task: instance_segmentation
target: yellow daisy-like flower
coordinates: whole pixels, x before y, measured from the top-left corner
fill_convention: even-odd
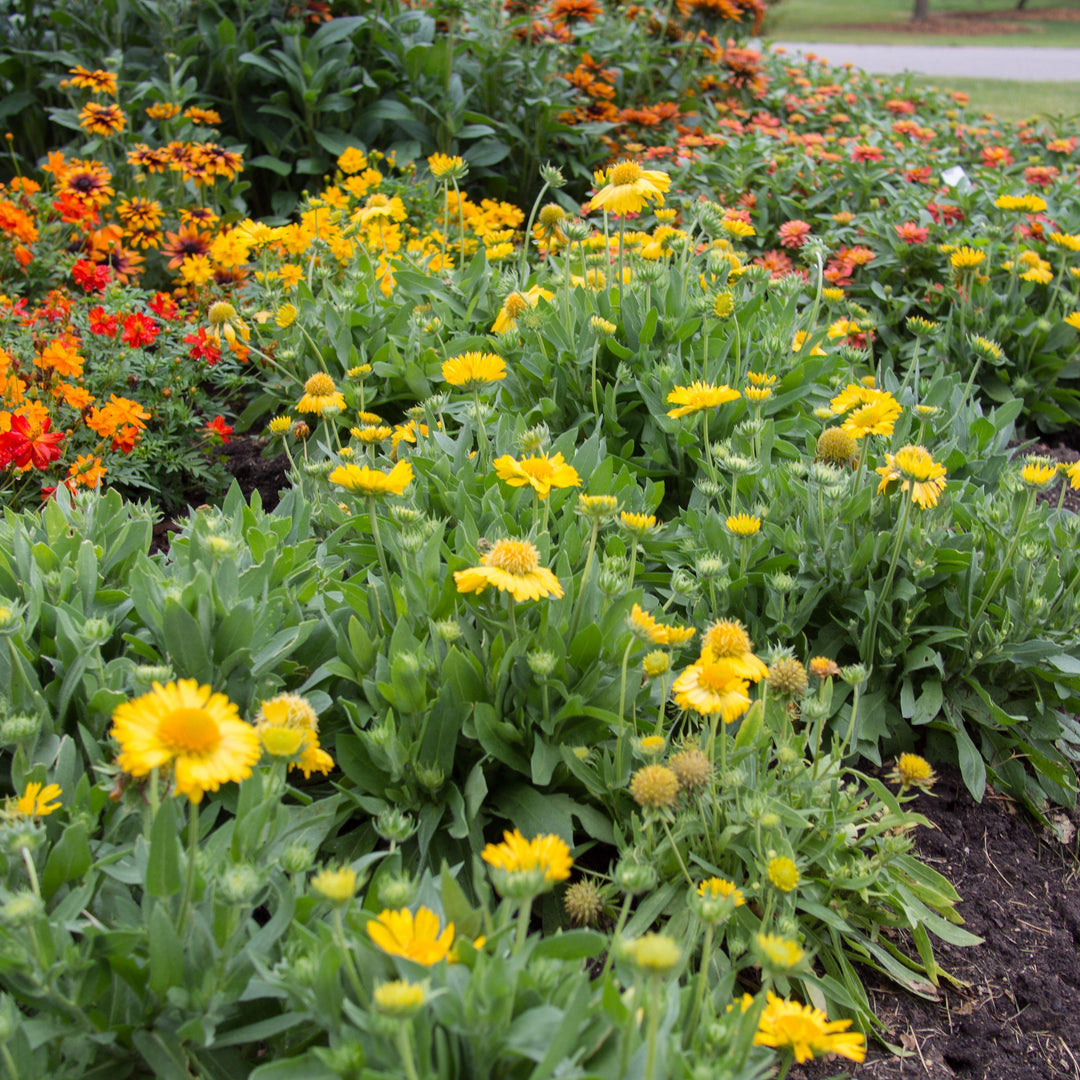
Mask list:
[[[454,924],[450,923],[440,932],[440,920],[438,915],[426,907],[420,907],[415,915],[408,909],[393,911],[384,909],[375,920],[369,920],[366,925],[370,937],[379,948],[390,955],[399,956],[425,966],[431,966],[447,958],[454,940]]]
[[[561,838],[553,834],[541,835],[527,841],[518,830],[504,831],[502,843],[487,843],[481,854],[482,859],[500,873],[494,878],[500,893],[515,891],[514,886],[525,885],[532,895],[548,890],[556,883],[569,878],[572,862],[569,847]],[[529,877],[529,882],[522,882],[519,876]]]
[[[739,537],[749,537],[759,532],[761,527],[761,520],[758,516],[741,513],[737,515],[729,516],[726,520],[726,528]]]
[[[627,530],[640,536],[645,534],[656,528],[657,522],[656,516],[623,511],[620,515],[620,522]]]
[[[649,644],[667,644],[667,628],[661,624],[650,614],[635,603],[626,621],[633,634]]]
[[[227,697],[192,679],[163,684],[154,682],[149,693],[120,705],[113,713],[113,726],[110,733],[121,746],[117,762],[122,770],[136,777],[147,775],[154,768],[171,766],[177,794],[187,795],[192,802],[199,803],[206,791],[216,791],[224,783],[246,779],[261,755],[261,743],[254,728],[240,720],[237,708]]]
[[[280,436],[288,432],[293,422],[291,416],[283,415],[274,418],[269,422],[268,429],[271,434]]]
[[[1051,232],[1046,239],[1058,246],[1063,247],[1072,252],[1080,252],[1080,234],[1067,234],[1056,232]]]
[[[681,957],[681,951],[675,939],[668,935],[650,932],[635,940],[624,945],[623,952],[634,965],[645,972],[658,975],[670,972],[678,963]]]
[[[296,407],[298,412],[322,415],[328,407],[335,407],[340,410],[345,409],[345,400],[342,394],[337,391],[334,381],[329,375],[323,372],[316,372],[305,382],[304,393]]]
[[[410,463],[400,460],[388,473],[368,466],[360,466],[349,464],[337,467],[328,476],[330,482],[341,486],[354,494],[373,495],[401,495],[413,478],[413,471]]]
[[[804,960],[805,952],[797,942],[791,939],[776,935],[764,933],[757,933],[754,940],[763,961],[775,968],[788,970],[796,967]]]
[[[285,303],[277,312],[275,316],[275,321],[278,326],[282,328],[286,328],[294,322],[298,314],[297,308],[292,303]]]
[[[444,380],[453,386],[471,390],[487,383],[506,379],[506,362],[497,354],[472,351],[448,359],[442,366],[442,375]]]
[[[536,307],[541,299],[550,300],[554,298],[554,293],[538,285],[534,285],[524,292],[516,291],[511,293],[506,299],[491,329],[492,333],[499,334],[515,328],[519,316],[530,307]]]
[[[701,882],[698,887],[698,895],[704,898],[719,899],[726,899],[731,901],[734,907],[744,906],[745,900],[743,893],[729,880],[717,877],[712,877]]]
[[[1080,459],[1063,468],[1070,484],[1071,488],[1076,489],[1080,489]]]
[[[667,395],[666,402],[678,406],[666,414],[670,417],[677,419],[689,414],[718,406],[737,399],[741,396],[739,392],[726,385],[718,385],[695,380],[689,387],[677,386]]]
[[[724,660],[740,678],[757,682],[768,675],[768,667],[752,652],[752,642],[739,620],[723,619],[713,623],[704,634],[702,642],[701,662]]]
[[[284,693],[262,702],[254,718],[254,725],[267,752],[274,756],[293,756],[299,752],[299,757],[289,765],[290,770],[299,768],[308,779],[313,772],[328,774],[334,767],[334,760],[320,745],[318,737],[318,715],[307,699],[299,695]],[[292,751],[286,748],[295,741]],[[300,741],[294,740],[297,733]]]
[[[1078,331],[1080,331],[1080,311],[1077,311],[1065,316],[1063,320],[1065,324]]]
[[[738,238],[748,238],[756,235],[756,231],[752,225],[738,218],[730,218],[724,220],[721,224],[724,231],[729,235]]]
[[[777,381],[777,375],[771,374],[749,371],[747,374],[747,379],[750,384],[757,387],[772,387]]]
[[[582,480],[574,468],[565,462],[562,454],[558,453],[551,457],[541,454],[518,460],[509,455],[504,455],[493,462],[498,477],[513,487],[530,486],[540,499],[546,499],[553,488],[580,487]]]
[[[1030,457],[1021,472],[1021,479],[1030,486],[1042,488],[1049,484],[1057,477],[1058,471],[1057,465],[1044,458]]]
[[[396,980],[378,984],[375,989],[373,999],[377,1010],[385,1015],[397,1018],[404,1018],[414,1015],[426,1002],[426,992],[423,985],[412,983],[406,980]]]
[[[767,866],[767,874],[771,883],[778,889],[784,892],[791,892],[798,886],[801,876],[797,867],[793,860],[783,855],[770,860]]]
[[[435,178],[460,179],[465,175],[467,168],[462,157],[458,156],[451,156],[440,153],[436,153],[428,157],[428,165],[431,173]]]
[[[962,271],[976,268],[982,264],[986,258],[985,252],[979,251],[968,246],[962,246],[950,255],[950,263],[953,269]]]
[[[603,209],[614,214],[638,213],[652,201],[661,207],[664,202],[664,193],[670,188],[670,177],[662,171],[644,169],[635,161],[620,161],[609,168],[604,176],[605,184],[591,200],[592,209]]]
[[[757,387],[749,385],[744,388],[743,393],[748,400],[756,404],[761,404],[773,396],[773,390],[768,387]]]
[[[888,779],[894,782],[898,782],[902,788],[913,787],[919,787],[928,791],[936,781],[936,775],[932,767],[925,759],[918,755],[910,753],[902,753],[897,760],[894,768],[888,775]]]
[[[1035,213],[1044,211],[1047,206],[1046,201],[1040,196],[1028,193],[1020,196],[1002,195],[995,200],[995,207],[1002,209],[1013,210]]]
[[[887,392],[874,391],[874,398],[867,403],[855,409],[847,416],[840,428],[856,440],[872,434],[888,436],[892,433],[896,421],[902,410],[901,404]]]
[[[710,659],[704,653],[697,662],[683,671],[676,680],[672,688],[673,699],[680,708],[692,710],[702,715],[720,714],[725,724],[731,723],[749,709],[748,682],[727,659]]]
[[[481,565],[454,572],[454,580],[460,593],[481,593],[489,584],[509,594],[518,602],[553,596],[560,599],[565,593],[551,569],[540,566],[536,547],[528,540],[503,539],[496,542],[482,558]]]
[[[858,406],[867,404],[876,399],[880,392],[876,390],[871,386],[867,386],[861,383],[849,383],[847,387],[830,401],[830,408],[834,414],[842,414]]]
[[[40,817],[49,815],[61,807],[61,803],[52,801],[59,799],[63,789],[55,783],[44,785],[39,782],[31,782],[26,785],[23,795],[15,802],[15,810],[22,815],[32,817]]]
[[[336,904],[343,904],[351,900],[356,891],[357,875],[355,871],[347,867],[334,870],[327,868],[322,870],[311,879],[311,887],[324,898]]]
[[[866,1044],[863,1034],[847,1031],[853,1022],[849,1019],[829,1022],[826,1013],[811,1006],[803,1005],[777,997],[772,991],[767,991],[767,1006],[760,1018],[754,1044],[782,1050],[789,1050],[799,1064],[809,1061],[816,1055],[834,1054],[856,1062],[865,1060]]]
[[[902,448],[896,455],[886,454],[886,465],[875,469],[883,477],[877,489],[879,493],[885,491],[889,483],[895,480],[901,480],[901,491],[911,491],[912,500],[923,509],[937,505],[938,498],[946,485],[944,465],[934,462],[928,450],[920,445],[909,445]]]

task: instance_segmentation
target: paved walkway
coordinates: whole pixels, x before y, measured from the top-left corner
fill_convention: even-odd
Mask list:
[[[1042,81],[1080,81],[1080,48],[962,46],[880,45],[773,42],[773,46],[783,46],[791,52],[813,53],[836,65],[852,64],[874,74],[898,74],[909,71],[935,76],[966,76],[1005,80]]]

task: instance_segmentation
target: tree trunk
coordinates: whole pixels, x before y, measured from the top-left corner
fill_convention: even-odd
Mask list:
[[[912,21],[922,21],[928,18],[929,10],[929,0],[914,0],[914,4],[912,16]],[[1027,0],[1020,0],[1021,4]]]

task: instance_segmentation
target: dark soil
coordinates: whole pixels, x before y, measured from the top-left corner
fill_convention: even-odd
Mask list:
[[[222,448],[227,472],[238,482],[243,493],[248,500],[256,489],[261,497],[264,510],[272,510],[279,501],[279,491],[288,487],[289,483],[286,477],[288,462],[284,454],[268,458],[262,456],[267,440],[246,435],[233,435],[228,443]],[[168,550],[169,533],[178,531],[177,519],[184,514],[165,517],[154,524],[152,551]],[[205,492],[192,492],[188,501],[190,508],[216,501]]]
[[[865,973],[875,1011],[886,1027],[885,1039],[908,1052],[899,1058],[873,1046],[865,1063],[848,1068],[854,1080],[953,1080],[1080,1080],[1080,842],[1077,835],[1078,812],[1052,811],[1053,830],[1042,829],[1025,812],[1001,796],[988,793],[981,804],[973,801],[956,769],[943,768],[932,795],[920,795],[911,805],[936,826],[918,831],[916,854],[953,883],[962,899],[959,909],[967,930],[985,939],[983,946],[962,949],[935,942],[938,963],[962,984],[956,989],[943,980],[939,1001],[933,1002],[902,993],[872,973]],[[837,1076],[843,1063],[818,1063],[790,1072],[792,1080]]]
[[[848,24],[831,27],[836,30],[972,36],[1032,33],[1031,23],[1052,22],[1080,22],[1080,9],[1073,7],[1042,8],[1019,10],[1012,6],[965,12],[930,13],[926,19],[917,22],[912,19],[884,22]]]

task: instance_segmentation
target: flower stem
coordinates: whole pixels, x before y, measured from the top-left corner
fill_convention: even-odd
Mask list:
[[[179,937],[183,938],[189,924],[194,893],[199,836],[199,804],[193,800],[189,802],[188,852],[179,917],[177,921],[177,932]]]
[[[616,774],[615,778],[617,784],[621,782],[622,772],[622,755],[626,726],[624,714],[629,657],[635,640],[632,636],[624,652],[621,667],[620,698],[619,703],[619,730],[617,742],[615,762]]]
[[[405,1074],[407,1080],[419,1080],[413,1055],[411,1040],[411,1025],[401,1020],[398,1025],[395,1037]]]
[[[606,959],[600,974],[601,981],[612,967],[614,959],[616,944],[625,928],[629,917],[629,912],[633,897],[631,893],[627,892],[612,936],[611,942]]]
[[[909,496],[904,499],[904,506],[896,536],[886,578],[883,586],[877,595],[868,633],[864,640],[869,643],[863,651],[863,659],[868,663],[873,663],[874,651],[876,644],[876,636],[879,619],[885,600],[891,588],[902,544],[906,535],[913,499]]]
[[[395,614],[396,606],[394,602],[392,587],[389,570],[382,542],[377,519],[375,496],[368,496],[370,522],[379,562],[386,590],[388,603],[386,615],[392,626]]]
[[[1035,492],[1035,488],[1029,487],[1026,492],[1025,501],[1010,544],[1001,566],[995,575],[969,625],[969,641],[973,640],[976,625],[1001,583],[1005,575],[1011,567],[1014,554],[1022,536],[1027,517],[1030,510]]]
[[[521,901],[518,912],[516,937],[515,938],[514,953],[519,953],[524,946],[527,938],[531,912],[532,896]]]
[[[710,922],[706,927],[701,961],[692,1011],[688,1031],[692,1032],[696,1030],[696,1026],[703,1007],[707,989],[707,980],[714,935],[714,925]]]
[[[649,977],[648,986],[647,1008],[648,1012],[646,1040],[647,1044],[645,1071],[645,1080],[653,1080],[655,1073],[657,1040],[660,1016],[660,981],[659,976],[654,974]]]
[[[335,941],[341,954],[347,977],[358,1003],[364,1002],[366,996],[358,974],[352,952],[349,948],[346,941],[344,924],[341,912],[341,908],[335,905],[333,912],[333,929]]]

